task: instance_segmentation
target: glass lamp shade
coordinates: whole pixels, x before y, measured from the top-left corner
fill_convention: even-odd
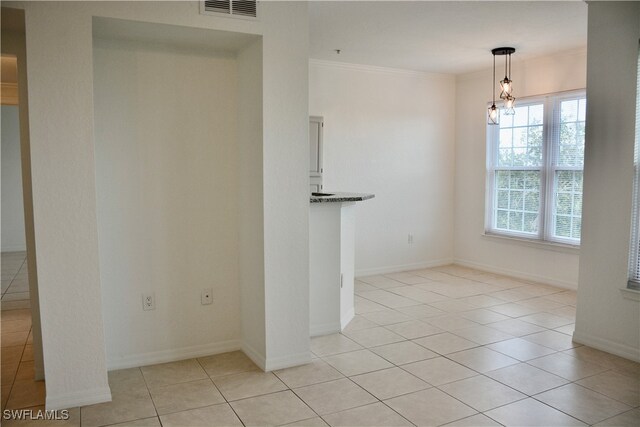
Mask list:
[[[511,96],[512,90],[512,80],[510,80],[506,75],[504,79],[500,81],[501,90],[500,97],[502,99],[506,99]]]
[[[515,108],[514,110],[515,102],[515,98],[512,96],[508,96],[505,98],[504,105],[505,110],[504,114],[507,115],[514,115],[515,113]]]
[[[500,115],[498,107],[494,104],[492,104],[492,106],[488,108],[488,114],[487,121],[488,119],[488,124],[493,125],[498,125],[499,123],[499,119]]]

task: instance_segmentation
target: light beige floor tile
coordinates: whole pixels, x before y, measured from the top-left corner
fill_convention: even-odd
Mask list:
[[[243,373],[214,378],[214,382],[227,401],[237,400],[280,391],[287,389],[286,385],[279,380],[272,372],[253,371]]]
[[[491,293],[487,296],[489,296],[511,302],[515,302],[532,298],[532,296],[526,293],[522,292],[518,289],[507,289],[509,290],[504,290],[496,292]]]
[[[432,358],[440,356],[438,354],[410,341],[404,341],[402,342],[390,344],[383,346],[371,348],[370,350],[392,363],[396,365],[401,365]]]
[[[585,424],[574,418],[533,399],[530,398],[500,407],[487,412],[486,415],[506,426],[543,426],[547,427],[556,426],[584,426]]]
[[[444,300],[442,301],[438,301],[428,304],[434,307],[443,311],[451,313],[459,312],[468,311],[476,309],[476,307],[458,300]]]
[[[626,359],[586,346],[582,346],[565,351],[565,353],[574,357],[612,369],[622,373],[627,372],[636,374],[640,374],[640,363]]]
[[[452,353],[447,356],[449,359],[453,360],[478,372],[484,373],[519,363],[518,360],[497,352],[485,347],[476,348],[465,350],[456,353]]]
[[[387,325],[404,322],[412,319],[411,317],[398,311],[390,309],[386,309],[386,310],[369,313],[362,315],[367,319],[379,325]]]
[[[511,319],[488,324],[485,326],[504,332],[513,336],[520,337],[540,332],[543,332],[547,329],[516,319]]]
[[[401,415],[416,425],[425,426],[431,426],[440,425],[463,418],[465,418],[476,413],[473,409],[439,390],[433,388],[401,396],[385,401],[385,403]]]
[[[329,425],[321,418],[316,416],[312,418],[288,424],[285,425],[288,427],[326,427]]]
[[[362,349],[362,346],[361,346],[345,336],[341,334],[333,334],[322,336],[311,338],[311,351],[318,356],[326,356],[348,352]]]
[[[596,426],[601,427],[637,427],[640,423],[640,409],[634,409],[608,419],[596,424]]]
[[[527,286],[519,288],[518,290],[525,293],[536,297],[558,293],[562,292],[563,289],[556,287],[548,285],[534,284],[536,285]]]
[[[476,309],[474,310],[468,311],[460,313],[460,316],[480,324],[485,325],[487,324],[510,319],[508,316],[502,315],[486,309]]]
[[[386,326],[386,328],[407,339],[413,339],[445,332],[439,328],[419,320],[411,320],[409,321]]]
[[[30,301],[28,300],[19,300],[15,301],[1,301],[0,306],[2,311],[11,311],[21,309],[26,309],[30,308]]]
[[[18,369],[16,373],[15,380],[18,381],[28,380],[35,381],[35,376],[34,361],[24,361],[19,363]]]
[[[439,357],[405,365],[401,368],[407,371],[430,384],[436,386],[475,376],[477,373],[457,363],[443,357]]]
[[[195,382],[182,383],[154,388],[150,389],[151,396],[155,405],[157,413],[160,415],[213,405],[226,402],[211,380],[207,379],[194,381]]]
[[[475,326],[478,326],[478,323],[472,321],[464,318],[458,315],[452,314],[447,314],[445,315],[438,316],[422,319],[422,320],[434,326],[447,331],[452,331],[463,328]]]
[[[577,384],[588,388],[633,407],[640,406],[640,375],[624,374],[613,371],[608,371],[578,381]]]
[[[481,345],[485,345],[513,338],[513,336],[489,327],[479,325],[455,330],[452,333]]]
[[[352,340],[366,348],[388,344],[405,340],[405,338],[383,327],[376,327],[356,331],[346,332],[342,333]]]
[[[566,384],[567,380],[547,372],[524,363],[510,366],[497,370],[484,374],[508,386],[528,395],[532,395]]]
[[[629,406],[583,387],[575,384],[568,384],[561,387],[536,395],[535,398],[590,425],[627,411],[631,409]]]
[[[526,398],[527,396],[517,391],[498,382],[484,376],[478,376],[443,385],[438,388],[475,409],[482,412],[519,400]]]
[[[152,417],[133,421],[122,423],[117,424],[113,424],[106,427],[161,427],[160,421],[158,417]]]
[[[566,305],[561,303],[549,300],[543,297],[534,298],[523,300],[518,302],[519,304],[539,310],[543,310],[547,312],[564,307]]]
[[[507,301],[492,296],[484,295],[476,295],[460,299],[460,301],[470,304],[479,308],[486,308],[503,304]]]
[[[517,303],[506,303],[508,304],[499,305],[488,308],[495,312],[511,317],[518,317],[530,315],[540,311],[540,310],[525,306],[521,304]]]
[[[358,280],[368,284],[370,284],[378,288],[389,287],[393,287],[406,286],[402,283],[385,276],[379,275],[374,275],[376,276],[359,277]]]
[[[163,427],[183,427],[187,426],[192,427],[234,426],[242,426],[242,424],[228,404],[217,405],[164,415],[160,417],[161,422]]]
[[[374,396],[381,400],[425,389],[432,386],[411,374],[399,368],[392,368],[355,376],[351,377],[351,379]]]
[[[29,292],[15,292],[11,293],[11,288],[9,288],[9,290],[2,297],[2,301],[10,301],[29,300],[30,296]],[[4,326],[3,324],[3,328],[4,330]]]
[[[367,292],[372,291],[378,289],[378,288],[364,282],[363,282],[356,280],[354,284],[354,291],[357,295],[363,292]]]
[[[280,425],[308,419],[316,415],[310,408],[291,391],[289,390],[262,396],[236,401],[230,404],[243,423],[248,426]]]
[[[577,311],[575,306],[562,306],[564,307],[548,310],[546,311],[550,313],[559,316],[564,317],[572,321],[573,322],[575,322]]]
[[[290,388],[295,388],[318,383],[338,379],[344,377],[341,373],[322,360],[318,359],[307,364],[300,366],[274,371],[275,374]]]
[[[421,303],[426,304],[433,302],[440,301],[447,299],[447,297],[436,293],[432,292],[413,286],[404,286],[406,287],[401,287],[389,289],[389,292],[417,301]]]
[[[548,330],[548,331],[541,332],[521,337],[524,339],[531,342],[560,351],[569,349],[581,345],[572,341],[572,337],[555,331]]]
[[[577,293],[574,291],[565,291],[558,293],[544,296],[544,298],[554,301],[569,305],[575,306],[577,301]]]
[[[360,350],[354,352],[344,353],[337,355],[325,357],[325,361],[346,376],[356,375],[392,367],[393,365],[384,359],[368,350]]]
[[[344,329],[343,332],[347,332],[360,330],[378,326],[379,325],[371,321],[360,315],[356,315],[348,324]]]
[[[496,351],[519,360],[522,361],[526,361],[548,355],[555,353],[555,350],[518,338],[515,338],[499,342],[486,346],[489,348]]]
[[[27,340],[29,332],[27,329],[27,331],[13,332],[2,332],[1,336],[1,340],[0,347],[24,346]]]
[[[123,391],[125,392],[130,390],[143,388],[147,390],[147,386],[141,371],[139,367],[119,370],[111,371],[108,374],[109,385],[112,391],[116,392]]]
[[[31,328],[31,319],[22,320],[2,321],[1,325],[2,333],[19,332],[29,331]]]
[[[188,382],[207,378],[207,375],[196,359],[190,359],[181,361],[141,367],[141,370],[148,386],[152,388],[156,387],[184,382]]]
[[[378,290],[374,291],[368,292],[363,292],[360,296],[366,299],[382,305],[389,308],[396,308],[410,306],[414,305],[418,305],[419,303],[413,300],[403,297],[394,294],[385,290]]]
[[[482,414],[477,414],[460,420],[458,420],[453,422],[445,425],[445,426],[450,427],[501,427],[501,424]]]
[[[384,276],[405,284],[412,285],[423,283],[427,282],[424,277],[409,273],[405,272],[401,272],[399,273],[395,273],[387,274]]]
[[[554,328],[555,331],[568,335],[572,336],[575,330],[575,323],[571,323],[569,324],[558,328]]]
[[[14,362],[12,363],[5,363],[1,365],[0,378],[0,383],[3,387],[10,386],[13,384],[17,370],[19,366],[19,362]]]
[[[396,310],[415,319],[423,319],[438,316],[446,313],[441,310],[437,309],[428,305],[423,304],[414,306],[400,308]]]
[[[112,401],[83,407],[81,409],[81,422],[84,427],[94,426],[99,426],[118,423],[156,416],[156,411],[148,391],[146,388],[138,388],[127,391],[116,391],[112,390]]]
[[[377,427],[412,426],[412,424],[404,418],[384,404],[380,402],[324,416],[326,420],[332,427],[370,427]]]
[[[450,275],[436,270],[430,269],[424,269],[420,270],[417,270],[412,273],[417,276],[424,277],[433,281],[444,280],[442,279],[446,280],[452,276]]]
[[[567,325],[574,322],[572,321],[574,320],[563,317],[548,313],[541,312],[543,313],[538,313],[518,318],[520,320],[534,324],[540,326],[551,329]]]
[[[571,381],[574,381],[606,371],[608,368],[578,359],[564,353],[556,353],[551,355],[528,361],[527,363],[551,373],[567,379]]]
[[[0,361],[2,365],[9,364],[15,364],[20,362],[24,350],[24,346],[18,345],[20,346],[11,346],[3,347],[0,351]]]
[[[318,414],[323,415],[333,413],[376,402],[378,400],[349,379],[341,379],[333,381],[317,384],[295,389],[294,392],[308,405]]]
[[[448,332],[446,333],[439,334],[413,340],[416,343],[428,349],[443,355],[471,348],[477,347],[478,344]]]
[[[201,358],[198,358],[198,361],[211,378],[227,375],[235,374],[259,369],[242,351],[234,351]]]

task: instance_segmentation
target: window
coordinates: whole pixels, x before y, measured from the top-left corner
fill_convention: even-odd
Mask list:
[[[636,94],[636,112],[635,135],[634,176],[634,185],[632,223],[630,256],[629,267],[629,280],[628,287],[633,289],[640,290],[640,51],[638,57],[638,70]]]
[[[576,245],[580,244],[582,200],[582,188],[586,99],[583,91],[519,100],[514,115],[506,115],[501,111],[499,125],[488,125],[487,142],[487,200],[486,231],[490,233]]]

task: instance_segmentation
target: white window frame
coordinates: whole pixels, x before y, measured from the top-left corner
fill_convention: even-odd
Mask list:
[[[627,288],[636,291],[640,291],[640,47],[639,45],[636,95],[636,112],[635,133],[634,156],[634,169],[632,215],[631,233],[629,259],[629,276]]]
[[[558,153],[559,145],[555,139],[559,133],[560,119],[560,106],[562,101],[587,97],[584,89],[576,90],[518,99],[517,107],[539,104],[543,104],[544,111],[543,118],[543,144],[542,163],[540,167],[513,166],[507,167],[500,167],[496,166],[500,126],[487,124],[487,144],[485,202],[485,234],[489,235],[502,236],[539,242],[564,245],[579,248],[580,240],[554,236],[552,232],[555,228],[554,203],[554,178],[556,170],[575,170],[582,171],[584,167],[557,167],[554,161]],[[496,199],[495,183],[496,171],[500,170],[533,171],[540,171],[540,198],[538,220],[538,230],[536,234],[496,229],[494,216]]]

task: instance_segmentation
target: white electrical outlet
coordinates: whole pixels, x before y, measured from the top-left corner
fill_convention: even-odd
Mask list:
[[[153,293],[149,293],[147,294],[143,294],[142,297],[143,306],[143,310],[147,311],[150,310],[155,310],[156,305],[155,304],[155,294]]]
[[[203,289],[201,293],[201,304],[203,305],[207,305],[212,304],[213,300],[212,289],[210,288],[208,289]]]

